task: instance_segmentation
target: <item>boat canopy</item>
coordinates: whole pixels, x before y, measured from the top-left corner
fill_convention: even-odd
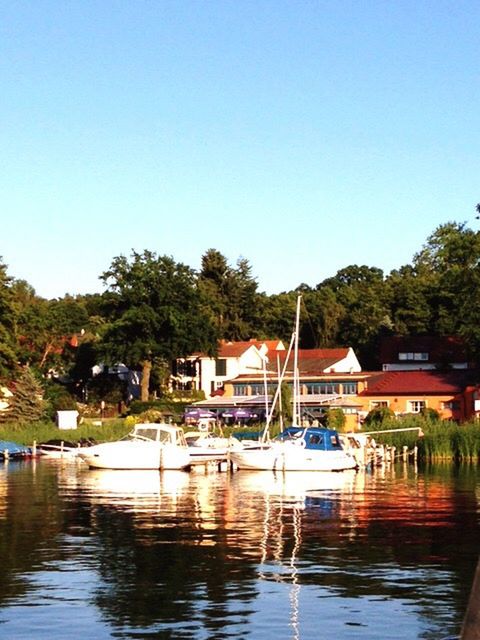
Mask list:
[[[321,427],[296,427],[292,426],[287,428],[274,439],[283,441],[294,440],[304,440],[306,449],[315,450],[329,451],[344,450],[337,431]]]

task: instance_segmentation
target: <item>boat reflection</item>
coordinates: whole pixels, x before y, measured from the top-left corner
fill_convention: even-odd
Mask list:
[[[232,481],[233,486],[238,485],[245,491],[259,492],[269,496],[298,501],[305,501],[306,497],[321,496],[327,493],[336,493],[344,494],[362,490],[365,482],[365,476],[353,470],[338,472],[298,472],[276,473],[269,471],[240,471],[236,473]]]
[[[305,559],[310,552],[312,540],[318,540],[321,523],[327,521],[329,526],[321,532],[323,536],[333,535],[338,542],[340,529],[349,527],[351,505],[355,494],[363,494],[365,479],[365,474],[351,470],[343,472],[307,472],[275,473],[264,471],[239,471],[232,479],[232,486],[242,493],[249,493],[255,509],[250,512],[242,510],[245,522],[244,537],[250,542],[249,547],[258,546],[257,573],[259,581],[275,585],[279,599],[283,600],[283,614],[287,614],[292,640],[299,640],[302,636],[301,619],[302,589],[306,579],[301,571],[311,571]]]
[[[149,504],[156,504],[164,498],[177,498],[185,494],[188,489],[190,480],[188,472],[179,471],[165,471],[161,472],[153,470],[114,470],[100,469],[82,472],[77,475],[77,488],[93,502],[126,507],[145,507]]]

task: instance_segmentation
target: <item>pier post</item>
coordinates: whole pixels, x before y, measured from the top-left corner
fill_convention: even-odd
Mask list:
[[[480,640],[480,561],[477,566],[475,575],[470,595],[466,613],[463,623],[460,640]]]
[[[406,463],[408,458],[408,448],[407,446],[403,446],[403,451],[402,455],[403,459],[403,462]]]

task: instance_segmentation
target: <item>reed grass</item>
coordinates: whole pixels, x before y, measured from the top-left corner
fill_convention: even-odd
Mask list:
[[[420,437],[414,432],[401,432],[389,434],[379,434],[375,438],[377,442],[396,446],[399,449],[406,446],[410,449],[417,445],[419,458],[427,460],[441,460],[478,461],[480,457],[480,424],[476,422],[467,423],[459,425],[454,422],[428,419],[418,416],[413,416],[395,420],[389,420],[378,426],[379,429],[395,429],[409,427],[420,427],[424,435]]]

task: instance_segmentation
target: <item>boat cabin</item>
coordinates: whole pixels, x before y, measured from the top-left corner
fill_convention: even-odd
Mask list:
[[[305,428],[292,426],[283,431],[276,439],[283,441],[296,440],[305,440],[305,449],[321,451],[342,451],[343,447],[337,431],[321,427],[309,427]]]
[[[186,446],[186,443],[183,429],[175,425],[164,423],[146,423],[144,424],[136,424],[133,431],[130,435],[131,439],[149,440],[166,444],[168,443],[182,446]]]

